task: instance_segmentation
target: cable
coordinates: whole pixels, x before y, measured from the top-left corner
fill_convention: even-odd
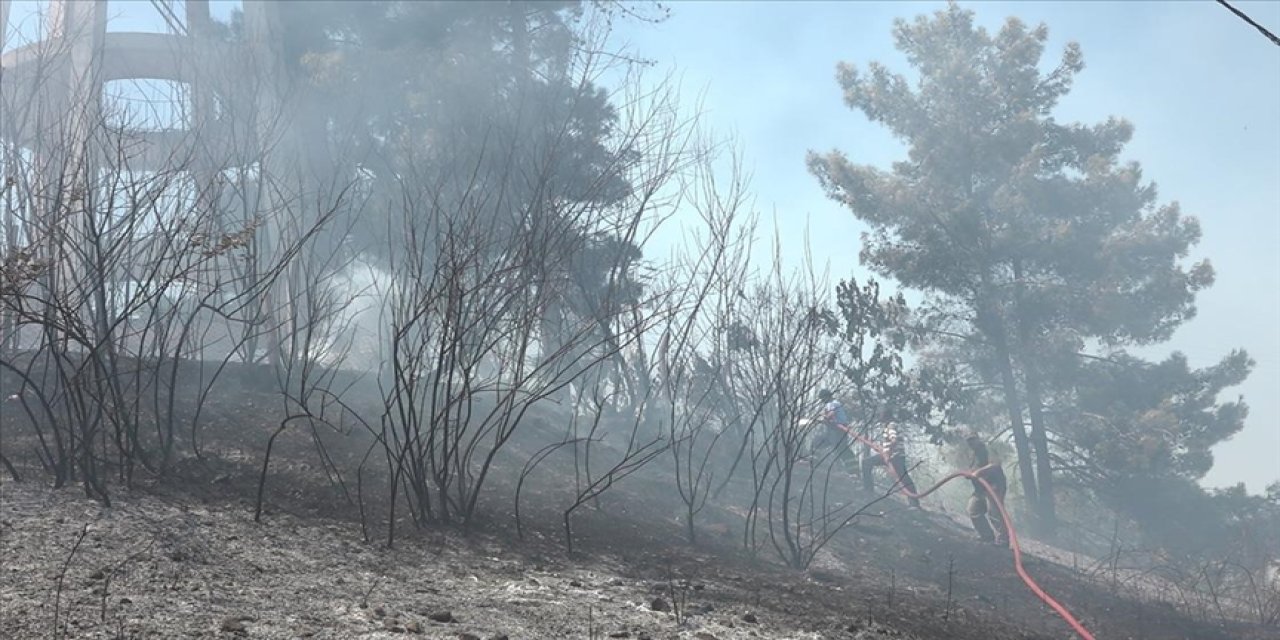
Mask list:
[[[1255,21],[1246,14],[1232,6],[1225,0],[1215,0],[1221,5],[1225,7],[1248,24],[1252,26],[1270,40],[1274,44],[1280,47],[1280,38]]]
[[[881,458],[904,494],[911,498],[919,499],[931,494],[952,480],[962,477],[977,481],[984,489],[998,508],[1009,536],[1010,546],[1013,552],[1016,572],[1029,589],[1067,622],[1080,637],[1086,640],[1095,640],[1094,636],[1059,602],[1047,594],[1026,571],[1022,562],[1022,554],[1016,531],[1002,501],[987,481],[978,474],[997,465],[991,464],[978,469],[954,471],[923,492],[912,492],[902,486],[902,481],[884,449],[874,442],[856,433],[845,425],[835,425],[858,441],[874,449]]]
[[[177,14],[172,5],[174,4],[172,0],[150,0],[153,6],[161,16],[173,33],[181,35],[190,35],[184,22]]]

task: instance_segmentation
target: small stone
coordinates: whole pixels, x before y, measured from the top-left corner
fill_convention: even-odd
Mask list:
[[[758,618],[754,613],[748,612],[741,616],[742,621],[753,624],[758,624]]]
[[[131,599],[127,597],[123,597],[119,600],[119,604],[123,605],[127,605],[132,603]]]
[[[632,634],[628,631],[620,631],[609,634],[609,638],[619,638],[617,639],[626,638],[630,638]]]
[[[374,609],[374,615],[378,617],[383,617],[386,615],[386,611],[384,607],[379,606]]]
[[[568,583],[570,587],[578,588],[582,588],[584,584],[580,581],[576,580],[573,580]]]
[[[440,611],[434,612],[428,615],[428,618],[433,621],[443,623],[454,623],[458,621],[449,610]]]
[[[711,633],[703,631],[698,631],[694,636],[696,640],[718,640],[717,636]]]
[[[220,626],[220,630],[225,633],[231,633],[239,635],[247,635],[247,629],[241,617],[237,616],[233,616],[224,619]]]
[[[488,640],[509,640],[508,634],[495,634]]]
[[[410,621],[404,625],[405,630],[410,633],[417,634],[423,634],[423,627],[419,622],[415,621]]]
[[[459,640],[482,640],[479,636],[471,633],[461,632],[456,635]]]
[[[105,570],[100,568],[90,575],[89,578],[91,580],[102,580],[105,576]]]
[[[667,601],[660,597],[655,597],[650,603],[650,607],[653,611],[662,612],[667,612],[671,610],[670,604]]]

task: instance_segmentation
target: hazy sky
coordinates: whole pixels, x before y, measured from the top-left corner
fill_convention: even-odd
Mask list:
[[[1246,348],[1258,364],[1250,380],[1231,392],[1243,394],[1252,409],[1243,433],[1215,449],[1216,463],[1204,482],[1211,487],[1244,482],[1254,493],[1280,477],[1280,201],[1280,49],[1212,0],[1169,2],[969,2],[980,23],[995,31],[1009,14],[1049,26],[1051,37],[1044,64],[1053,65],[1068,40],[1081,44],[1087,66],[1055,115],[1061,120],[1095,122],[1117,114],[1137,126],[1127,157],[1142,162],[1146,177],[1159,183],[1162,201],[1179,199],[1185,213],[1199,217],[1205,235],[1193,258],[1208,257],[1217,269],[1217,284],[1199,297],[1199,316],[1177,333],[1170,344],[1141,352],[1155,359],[1177,349],[1186,353],[1195,367],[1209,365],[1236,346]],[[903,156],[903,148],[882,129],[844,106],[834,78],[835,63],[881,61],[898,71],[906,68],[905,60],[891,45],[892,20],[944,8],[943,2],[678,2],[669,21],[653,26],[623,21],[616,37],[665,70],[678,70],[691,98],[705,87],[703,106],[713,128],[736,133],[755,177],[754,190],[763,211],[776,211],[780,234],[791,255],[800,258],[807,229],[814,257],[837,278],[857,271],[860,225],[849,212],[827,199],[803,165],[806,150],[842,149],[856,162],[885,165]],[[113,3],[112,30],[151,30],[159,26],[147,6]],[[1280,2],[1237,2],[1238,6],[1273,31],[1280,31]],[[37,2],[20,0],[13,5],[15,19],[33,13]],[[214,16],[224,18],[238,2],[213,0]]]
[[[1280,49],[1212,0],[1176,2],[967,2],[981,24],[994,31],[1012,14],[1033,25],[1044,21],[1051,31],[1045,66],[1055,64],[1066,41],[1080,42],[1087,66],[1055,114],[1062,121],[1096,122],[1114,114],[1129,119],[1137,128],[1126,158],[1141,161],[1147,178],[1158,183],[1161,201],[1179,200],[1185,213],[1200,218],[1204,235],[1192,258],[1209,257],[1217,272],[1217,284],[1198,298],[1199,316],[1178,331],[1171,343],[1140,352],[1155,359],[1177,349],[1187,354],[1193,366],[1208,366],[1235,347],[1245,347],[1258,364],[1248,382],[1229,392],[1243,394],[1251,408],[1244,431],[1215,449],[1216,464],[1204,481],[1210,487],[1244,482],[1255,493],[1280,474]],[[882,61],[897,71],[907,66],[891,42],[892,20],[944,8],[943,2],[680,2],[670,3],[673,17],[658,26],[624,24],[617,36],[663,68],[677,68],[688,89],[706,89],[703,105],[714,128],[735,132],[743,146],[762,210],[776,211],[783,240],[798,258],[807,227],[815,260],[828,261],[833,278],[856,271],[859,234],[864,227],[846,210],[826,198],[803,164],[806,150],[842,149],[855,161],[883,166],[903,156],[903,148],[882,129],[844,106],[834,76],[836,62]],[[1280,31],[1280,2],[1241,2],[1236,5],[1273,31]]]

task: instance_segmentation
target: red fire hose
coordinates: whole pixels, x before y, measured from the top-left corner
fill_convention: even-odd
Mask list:
[[[1015,528],[1002,500],[986,480],[977,474],[996,465],[990,465],[974,470],[962,470],[951,473],[926,490],[917,493],[906,489],[883,448],[845,426],[837,424],[837,426],[858,441],[874,449],[883,460],[887,469],[894,475],[895,481],[903,493],[909,497],[919,499],[931,494],[950,481],[962,477],[977,481],[985,490],[999,510],[1009,537],[1013,553],[1016,572],[1029,589],[1067,622],[1080,637],[1086,640],[1095,640],[1093,635],[1059,602],[1050,596],[1032,579],[1023,566],[1021,551]]]

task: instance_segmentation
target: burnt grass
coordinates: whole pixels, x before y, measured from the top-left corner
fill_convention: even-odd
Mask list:
[[[87,498],[78,484],[52,489],[33,454],[36,441],[24,412],[0,402],[0,448],[24,479],[0,483],[0,638],[365,638],[413,636],[433,638],[698,638],[940,638],[984,640],[1075,637],[1067,625],[1028,591],[1016,576],[1009,552],[978,544],[970,532],[928,500],[922,513],[891,497],[832,540],[806,572],[786,568],[766,544],[749,553],[743,549],[741,515],[712,505],[698,515],[698,543],[690,545],[666,455],[573,512],[573,552],[566,550],[562,511],[573,502],[575,471],[571,455],[554,455],[531,474],[522,494],[520,531],[515,528],[513,489],[523,462],[558,429],[554,410],[529,416],[528,438],[513,443],[494,476],[477,520],[468,526],[415,527],[400,509],[394,543],[388,548],[385,465],[375,449],[357,483],[355,471],[374,441],[363,427],[285,429],[273,449],[262,522],[253,522],[258,479],[267,440],[283,411],[263,371],[234,365],[224,371],[194,434],[184,427],[174,463],[162,480],[140,475],[129,488],[114,482],[110,508]],[[1277,638],[1276,630],[1234,621],[1203,621],[1162,603],[1117,593],[1050,559],[1049,547],[1028,541],[1023,554],[1028,571],[1100,638],[1217,640]],[[0,376],[4,398],[13,393],[15,380]],[[180,383],[195,389],[200,376],[187,372]]]

